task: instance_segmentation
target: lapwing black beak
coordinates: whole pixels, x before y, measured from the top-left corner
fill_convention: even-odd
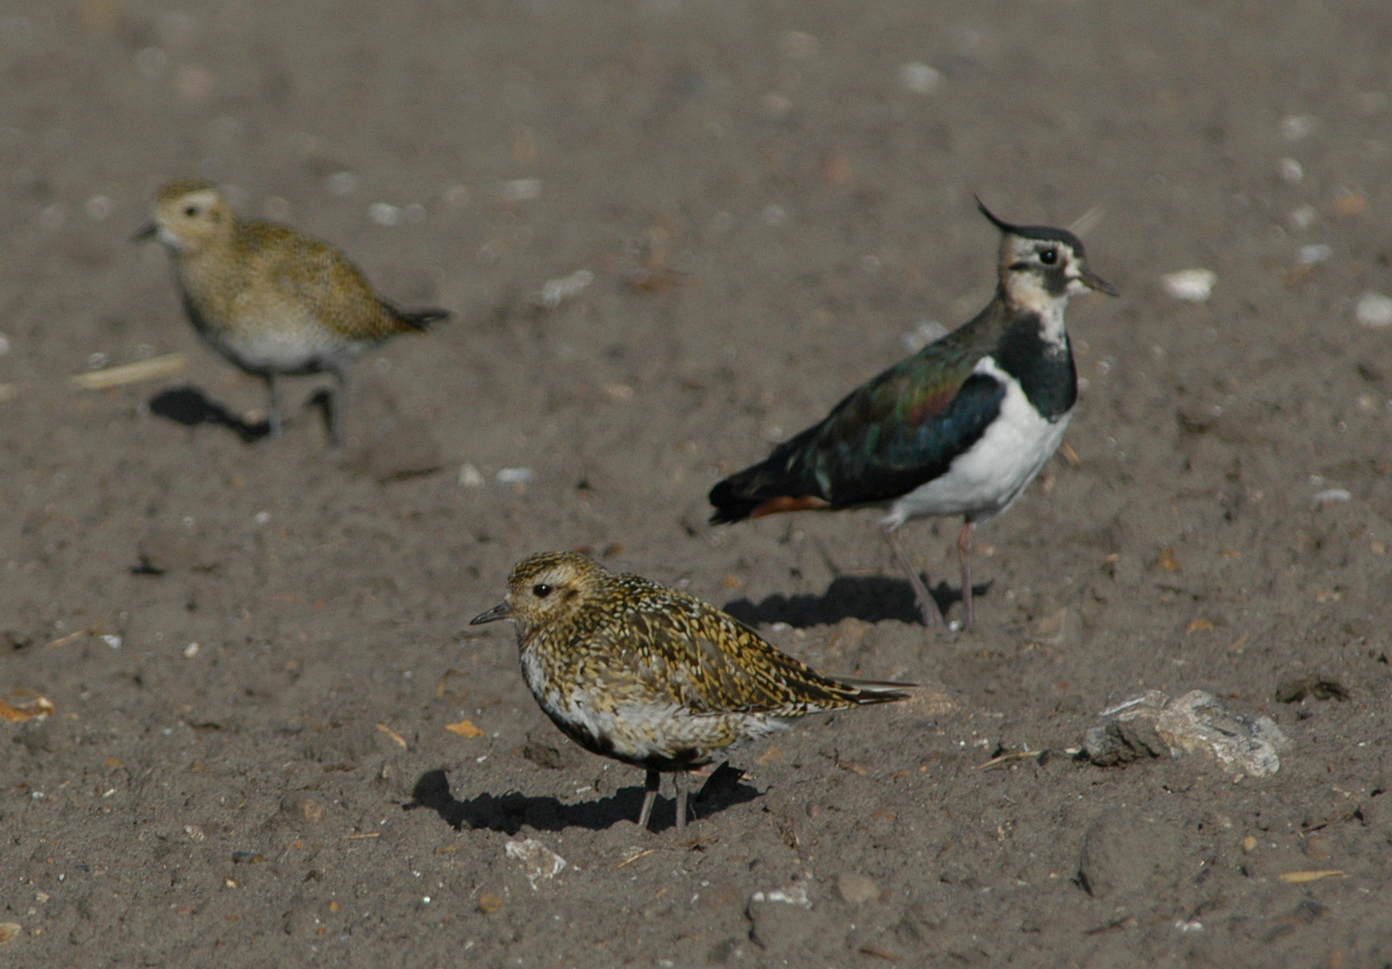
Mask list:
[[[1094,273],[1084,265],[1081,270],[1080,280],[1091,289],[1116,298],[1121,294],[1115,287]]]
[[[158,226],[153,220],[135,231],[130,238],[130,242],[142,242],[155,236],[158,231]]]
[[[503,601],[486,611],[476,616],[470,621],[470,625],[477,625],[504,619],[511,618],[511,610],[507,602]]]

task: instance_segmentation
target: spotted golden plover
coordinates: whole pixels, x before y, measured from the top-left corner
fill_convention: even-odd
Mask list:
[[[965,521],[959,537],[965,629],[974,625],[970,557],[974,526],[1003,512],[1017,500],[1060,445],[1077,397],[1076,372],[1063,316],[1069,297],[1093,290],[1116,296],[1116,291],[1087,267],[1083,244],[1073,233],[1057,228],[1015,226],[998,219],[978,201],[979,210],[1001,231],[996,296],[974,319],[854,390],[822,421],[778,446],[768,458],[716,484],[710,493],[715,524],[803,509],[885,508],[880,528],[914,591],[924,623],[933,627],[943,616],[895,533],[906,521],[925,516],[964,515]]]
[[[357,267],[332,246],[277,223],[239,220],[216,187],[194,179],[168,182],[153,198],[153,221],[135,234],[137,241],[154,237],[168,250],[187,314],[199,335],[224,358],[267,383],[269,432],[279,437],[282,427],[275,386],[276,376],[331,372],[338,384],[330,411],[330,440],[336,445],[342,439],[342,405],[346,387],[348,362],[364,349],[400,333],[426,330],[429,324],[450,315],[444,310],[404,311],[377,296]]]
[[[525,559],[512,570],[505,600],[472,620],[473,625],[507,618],[516,624],[523,676],[541,708],[566,735],[590,751],[646,770],[646,792],[638,823],[646,829],[662,772],[674,773],[677,831],[686,827],[687,771],[710,763],[726,747],[767,736],[805,715],[907,698],[906,684],[842,680],[825,676],[775,648],[732,617],[686,593],[668,589],[633,574],[615,574],[576,552],[545,552]]]

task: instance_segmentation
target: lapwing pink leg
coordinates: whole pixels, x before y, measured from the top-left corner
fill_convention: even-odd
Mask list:
[[[946,626],[940,610],[899,540],[894,526],[884,525],[882,531],[900,566],[906,574],[915,594],[925,626],[931,628],[941,622]]]

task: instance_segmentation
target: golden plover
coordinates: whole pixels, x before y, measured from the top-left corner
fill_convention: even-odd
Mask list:
[[[338,385],[330,410],[330,440],[334,445],[342,441],[342,409],[349,361],[364,349],[400,333],[426,330],[429,324],[450,315],[444,310],[404,311],[377,296],[359,270],[334,247],[278,223],[239,220],[216,187],[198,180],[177,180],[162,186],[153,199],[153,221],[135,234],[137,241],[154,237],[169,251],[186,312],[199,335],[224,358],[267,383],[269,433],[279,437],[282,427],[275,382],[277,376],[331,371]]]
[[[727,614],[686,593],[665,588],[637,575],[612,573],[579,553],[545,552],[525,559],[511,571],[505,601],[471,620],[473,625],[507,618],[516,624],[523,676],[541,708],[564,733],[589,751],[646,769],[646,792],[638,823],[646,829],[662,772],[674,773],[677,831],[686,827],[687,771],[710,763],[719,752],[741,742],[761,738],[806,715],[907,698],[906,684],[833,679],[786,655]]]

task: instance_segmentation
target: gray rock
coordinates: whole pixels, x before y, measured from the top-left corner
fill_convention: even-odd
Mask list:
[[[1195,752],[1212,758],[1220,765],[1249,776],[1260,777],[1278,772],[1280,766],[1279,751],[1289,748],[1289,741],[1269,717],[1250,717],[1229,709],[1208,692],[1195,690],[1172,700],[1159,691],[1150,691],[1103,712],[1104,722],[1086,730],[1082,751],[1086,759],[1100,766],[1114,766],[1160,755],[1167,750],[1172,756]]]
[[[1156,731],[1152,720],[1137,719],[1128,721],[1115,721],[1089,728],[1084,736],[1083,752],[1089,761],[1098,766],[1120,766],[1140,759],[1155,758],[1168,755],[1169,749]]]

